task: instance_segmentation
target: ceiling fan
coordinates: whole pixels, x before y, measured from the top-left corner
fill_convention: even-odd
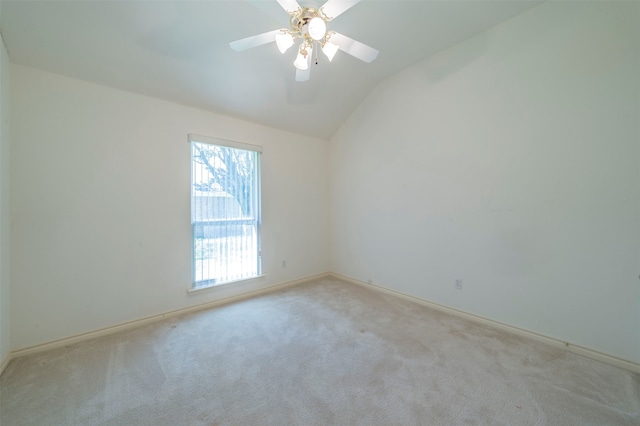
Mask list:
[[[314,50],[320,48],[331,62],[338,49],[367,63],[371,62],[377,57],[379,52],[373,48],[334,31],[328,31],[326,24],[356,4],[361,0],[329,0],[317,9],[309,7],[301,7],[296,0],[276,0],[290,16],[290,29],[279,29],[230,42],[230,47],[237,51],[241,51],[266,44],[275,41],[281,53],[285,53],[295,43],[297,38],[301,40],[294,65],[296,69],[296,81],[307,81],[310,77],[310,66]],[[315,64],[318,63],[316,52]]]

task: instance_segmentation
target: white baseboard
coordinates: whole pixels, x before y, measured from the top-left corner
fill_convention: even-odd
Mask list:
[[[0,364],[0,377],[8,365],[10,361],[11,361],[13,357],[11,352],[7,354],[7,355],[4,359]]]
[[[38,345],[17,350],[11,352],[1,366],[0,375],[11,359],[40,352],[70,345],[87,340],[96,338],[139,327],[173,317],[203,310],[218,306],[235,302],[254,297],[329,276],[329,272],[320,274],[292,281],[274,285],[242,294],[221,299],[144,318],[68,337]]]
[[[599,361],[635,372],[640,373],[640,363],[623,359],[587,348],[576,345],[513,326],[413,296],[402,293],[335,273],[325,273],[312,276],[217,300],[148,317],[77,335],[34,346],[10,352],[0,364],[0,376],[12,359],[22,356],[66,346],[87,340],[135,328],[169,318],[199,311],[247,299],[329,276],[347,282],[407,300],[461,317],[479,323],[503,330],[584,356]]]
[[[464,318],[469,320],[496,328],[531,339],[581,355],[588,358],[638,373],[640,373],[640,363],[627,360],[591,349],[576,345],[524,329],[473,314],[444,305],[392,290],[335,273],[331,272],[330,276],[343,281],[367,288],[410,301]]]

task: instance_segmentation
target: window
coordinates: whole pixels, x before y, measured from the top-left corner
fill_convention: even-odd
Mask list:
[[[191,211],[193,286],[194,289],[255,277],[261,275],[260,234],[260,159],[261,147],[247,144],[216,139],[195,135],[188,135],[191,146]]]

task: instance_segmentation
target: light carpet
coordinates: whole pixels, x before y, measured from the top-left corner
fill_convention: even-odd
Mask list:
[[[0,425],[577,425],[640,425],[640,375],[478,324],[398,298],[330,278],[326,278],[262,296],[145,326],[140,328],[13,360],[0,379]]]

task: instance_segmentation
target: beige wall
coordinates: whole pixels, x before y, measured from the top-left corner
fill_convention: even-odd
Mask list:
[[[9,203],[10,199],[10,158],[9,135],[9,61],[2,38],[0,34],[0,365],[8,356],[11,349],[10,334],[10,209]]]
[[[640,363],[640,45],[640,5],[636,2],[548,2],[403,71],[380,84],[343,125],[331,142],[331,269],[340,274],[375,284]],[[454,289],[455,279],[463,279],[463,290]]]
[[[203,303],[328,271],[328,185],[327,180],[328,146],[326,142],[163,101],[51,74],[22,66],[12,65],[12,200],[12,346],[14,350],[129,321]],[[187,296],[191,284],[189,188],[191,158],[186,134],[192,133],[262,145],[263,269],[267,277]]]

